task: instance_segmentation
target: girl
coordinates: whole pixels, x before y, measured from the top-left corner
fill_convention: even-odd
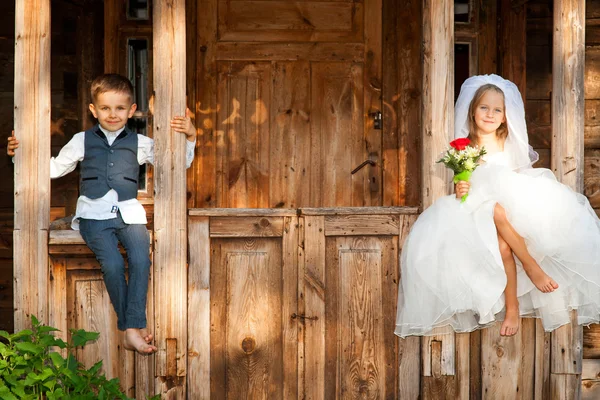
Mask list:
[[[469,137],[473,143],[488,150],[484,163],[475,170],[470,182],[460,182],[456,186],[456,194],[440,198],[419,217],[406,240],[401,257],[402,277],[399,289],[396,334],[401,337],[412,335],[428,335],[445,331],[468,332],[493,324],[496,319],[503,320],[500,335],[512,336],[518,331],[520,317],[540,317],[546,332],[570,322],[569,310],[577,309],[579,324],[591,324],[600,320],[600,222],[586,198],[557,182],[550,170],[531,168],[539,157],[528,144],[523,101],[517,88],[513,83],[495,75],[470,77],[463,85],[455,107],[455,138]],[[462,205],[458,199],[468,192],[469,196]]]

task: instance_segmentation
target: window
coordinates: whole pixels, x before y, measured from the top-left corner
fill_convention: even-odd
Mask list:
[[[455,55],[454,60],[455,73],[454,98],[455,102],[458,97],[461,87],[464,81],[473,73],[476,71],[471,71],[471,54],[470,50],[471,44],[469,43],[455,43],[454,47],[454,51]]]
[[[149,20],[149,14],[150,16],[149,7],[149,0],[127,0],[127,19],[134,20]]]
[[[455,22],[464,23],[469,23],[470,12],[471,10],[470,0],[454,0],[454,16]]]

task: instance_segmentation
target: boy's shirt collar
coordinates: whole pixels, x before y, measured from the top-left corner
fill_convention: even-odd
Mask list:
[[[112,132],[105,129],[99,124],[98,123],[98,127],[101,132],[108,138],[108,137],[112,137],[116,138],[124,129],[125,131],[125,126],[122,128],[116,131]]]

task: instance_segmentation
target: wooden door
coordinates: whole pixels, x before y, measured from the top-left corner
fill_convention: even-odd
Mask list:
[[[195,166],[195,207],[221,207],[284,208],[334,206],[382,206],[382,131],[374,126],[373,118],[381,111],[382,69],[381,0],[325,2],[311,1],[202,0],[198,4],[197,64],[196,125],[200,128],[198,156]],[[364,168],[356,170],[366,160]]]
[[[305,316],[304,344],[303,389],[306,399],[396,399],[399,391],[398,339],[394,334],[399,273],[399,247],[414,219],[412,215],[348,215],[306,215],[299,224],[304,228],[304,240],[305,250],[300,298],[305,300],[298,305]]]

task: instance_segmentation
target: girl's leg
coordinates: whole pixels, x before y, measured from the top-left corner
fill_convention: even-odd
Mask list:
[[[507,278],[507,284],[504,292],[505,296],[505,305],[506,311],[505,318],[501,326],[500,333],[503,336],[513,336],[518,332],[520,315],[519,312],[519,306],[517,296],[517,284],[516,265],[512,250],[504,239],[499,234],[498,236],[499,246]]]
[[[551,292],[558,288],[558,284],[549,276],[543,271],[533,257],[529,254],[524,239],[514,229],[507,218],[504,208],[497,203],[494,210],[494,220],[498,233],[510,247],[514,253],[519,259],[523,265],[525,271],[530,279],[539,290],[545,293]]]

